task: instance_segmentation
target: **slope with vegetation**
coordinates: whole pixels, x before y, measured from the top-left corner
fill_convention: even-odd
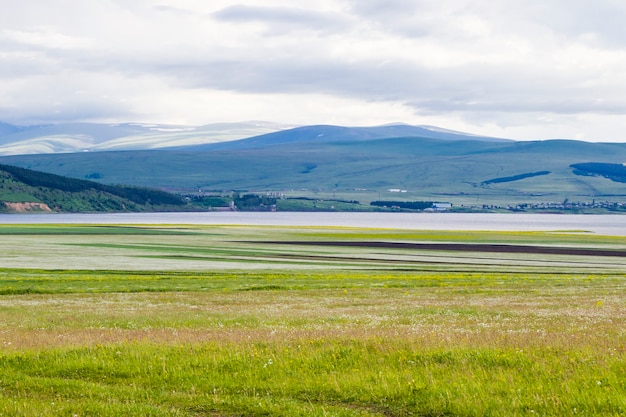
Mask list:
[[[102,184],[91,181],[76,179],[44,173],[7,165],[0,165],[0,203],[0,211],[8,212],[17,211],[95,212],[102,211],[135,211],[180,210],[186,207],[186,202],[178,196],[163,191],[133,186],[118,186]]]
[[[91,179],[103,184],[130,184],[141,186],[182,190],[189,192],[233,191],[250,192],[278,191],[290,196],[361,201],[366,204],[374,200],[443,201],[473,206],[573,201],[621,201],[626,195],[624,184],[607,175],[582,175],[581,165],[589,161],[618,165],[626,160],[626,143],[592,143],[568,140],[554,140],[523,142],[490,140],[459,134],[440,137],[410,136],[420,134],[400,127],[370,130],[327,126],[309,126],[226,143],[173,149],[114,152],[92,152],[39,155],[21,155],[0,157],[0,162],[76,178]],[[390,190],[407,190],[403,195],[390,194]]]

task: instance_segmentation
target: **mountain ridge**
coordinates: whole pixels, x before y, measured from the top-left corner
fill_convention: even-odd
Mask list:
[[[265,134],[230,142],[222,142],[213,144],[201,145],[190,148],[194,150],[230,150],[282,145],[286,144],[310,142],[357,141],[364,141],[405,137],[409,137],[444,140],[472,140],[490,142],[501,142],[510,140],[480,136],[458,132],[454,132],[439,128],[416,126],[404,124],[393,124],[368,127],[351,127],[332,125],[315,125],[303,126]]]
[[[626,198],[626,186],[613,167],[626,161],[626,143],[599,143],[560,139],[536,141],[516,141],[482,137],[439,128],[394,124],[382,126],[354,128],[330,125],[317,125],[280,129],[261,135],[209,144],[147,149],[0,156],[0,163],[81,179],[90,179],[103,184],[126,184],[191,193],[242,191],[264,192],[304,196],[315,199],[317,195],[338,196],[346,200],[393,200],[397,198],[419,201],[450,201],[456,204],[481,205],[576,201],[593,201],[603,198],[620,201]],[[231,134],[237,125],[210,126],[207,131]],[[241,127],[245,132],[258,128],[276,130],[276,126],[260,126],[256,122]],[[188,140],[185,130],[166,134],[183,136],[183,142]],[[160,124],[130,128],[162,129]]]
[[[317,139],[326,141],[351,139],[356,140],[367,140],[394,137],[407,136],[452,140],[467,139],[489,141],[503,141],[507,140],[476,135],[430,126],[416,126],[400,123],[366,127],[354,127],[331,125],[319,125],[299,126],[263,121],[249,121],[233,123],[214,123],[201,126],[168,125],[137,123],[106,124],[90,123],[76,123],[52,125],[40,125],[20,127],[0,122],[0,155],[50,154],[59,153],[131,150],[166,149],[192,150],[215,149],[237,149],[248,147],[266,146],[270,142],[277,144],[307,141]]]
[[[445,140],[409,137],[363,140],[309,141],[236,149],[115,151],[62,154],[1,156],[0,162],[74,178],[86,178],[108,184],[120,183],[186,192],[214,192],[234,191],[275,192],[312,197],[319,195],[338,195],[345,199],[392,200],[397,197],[419,201],[451,201],[457,204],[513,204],[534,201],[591,201],[599,198],[622,199],[626,194],[626,186],[597,171],[588,171],[584,174],[572,167],[583,163],[620,164],[626,160],[626,144],[612,143],[593,143],[561,140],[528,142],[490,142],[471,140]],[[398,195],[389,190],[405,190],[406,194]]]
[[[22,126],[17,126],[0,122],[0,155],[38,154],[117,150],[140,150],[236,140],[293,127],[292,125],[259,121],[231,123],[216,123],[198,126],[140,123],[122,123],[116,124],[94,123],[74,123]]]

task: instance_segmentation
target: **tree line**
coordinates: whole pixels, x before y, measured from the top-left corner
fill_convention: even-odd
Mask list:
[[[386,208],[394,207],[402,209],[415,210],[424,210],[428,208],[432,208],[434,203],[430,201],[372,201],[369,205],[380,207],[388,207]]]
[[[89,190],[94,190],[108,193],[131,201],[138,204],[167,205],[183,205],[187,203],[180,197],[164,191],[141,187],[121,185],[108,185],[86,180],[71,178],[32,170],[13,166],[0,164],[0,169],[10,173],[15,179],[33,187],[42,187],[54,189],[67,192],[79,192]]]

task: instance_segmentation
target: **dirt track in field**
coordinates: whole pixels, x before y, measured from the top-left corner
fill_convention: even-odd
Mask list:
[[[567,247],[523,245],[487,244],[440,243],[418,243],[396,242],[354,241],[265,241],[254,243],[293,245],[320,246],[353,247],[382,248],[395,249],[404,249],[426,251],[448,251],[471,252],[500,253],[531,254],[565,255],[576,256],[594,256],[617,257],[626,257],[626,250],[610,249],[577,248]]]

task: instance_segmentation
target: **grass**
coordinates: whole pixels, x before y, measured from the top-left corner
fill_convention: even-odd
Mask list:
[[[3,369],[21,387],[17,390],[5,388],[5,394],[18,396],[25,391],[36,393],[27,403],[16,402],[4,411],[32,415],[68,415],[84,413],[100,415],[288,415],[292,416],[331,415],[355,416],[418,415],[619,415],[626,405],[620,393],[621,382],[615,375],[622,370],[617,360],[609,361],[583,353],[565,355],[553,350],[536,350],[529,352],[486,348],[426,349],[404,341],[373,339],[347,341],[320,339],[295,340],[285,343],[206,343],[201,346],[168,347],[164,346],[106,346],[8,358],[2,359]],[[588,365],[603,360],[602,367]]]
[[[256,270],[260,269],[306,271],[319,269],[425,271],[547,273],[621,273],[626,265],[623,257],[585,257],[566,255],[530,255],[522,253],[498,254],[467,251],[424,250],[354,247],[299,246],[285,243],[268,245],[264,242],[319,241],[338,240],[342,241],[476,243],[537,245],[567,247],[583,247],[626,250],[626,237],[600,236],[575,232],[508,233],[492,232],[401,231],[348,228],[315,228],[216,226],[122,226],[110,227],[87,225],[46,225],[36,226],[2,225],[0,229],[0,249],[4,268],[68,269],[79,270],[160,271],[195,271]]]
[[[411,138],[398,138],[372,141],[346,141],[291,144],[261,148],[204,152],[180,151],[141,151],[9,156],[0,158],[3,163],[28,167],[75,178],[85,178],[97,172],[102,182],[109,184],[130,184],[160,188],[196,190],[298,190],[297,196],[315,197],[322,194],[339,199],[357,199],[366,204],[373,200],[405,199],[409,201],[448,201],[457,206],[507,205],[511,204],[572,201],[591,201],[598,196],[605,196],[613,201],[623,202],[623,188],[621,184],[602,177],[576,176],[569,165],[589,161],[614,163],[625,159],[626,151],[622,144],[593,144],[577,142],[553,141],[498,143],[469,141],[457,142]],[[511,177],[547,170],[550,174],[511,182],[486,185],[480,184],[494,178]],[[388,193],[388,189],[405,189],[407,194]]]
[[[92,226],[0,226],[3,268],[0,277],[0,415],[37,416],[451,416],[626,416],[626,266],[621,259],[578,259],[553,255],[538,259],[508,258],[512,270],[506,270],[503,259],[471,264],[477,253],[445,253],[427,261],[428,254],[414,254],[407,251],[343,247],[266,247],[264,240],[293,240],[458,241],[613,248],[626,246],[623,238],[570,233],[472,233],[308,228],[208,227],[150,226],[113,228],[100,233]],[[172,259],[172,255],[210,258],[203,268],[180,268],[199,261]]]

